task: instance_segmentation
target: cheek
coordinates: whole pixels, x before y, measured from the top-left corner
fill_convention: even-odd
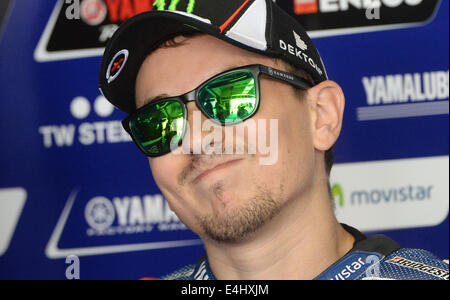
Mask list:
[[[188,158],[184,155],[179,155],[170,154],[156,158],[149,158],[149,161],[153,177],[168,203],[170,208],[178,217],[178,218],[192,230],[195,230],[196,226],[196,221],[195,217],[197,213],[192,205],[192,196],[187,189],[180,186],[178,182],[178,179],[184,167],[188,162]]]
[[[154,158],[149,158],[149,162],[151,171],[154,179],[156,183],[166,198],[170,203],[171,198],[178,197],[181,192],[178,182],[178,178],[184,165],[183,162],[182,156],[172,155],[174,154],[169,154],[160,157]]]
[[[284,85],[276,84],[271,89],[262,87],[262,96],[260,109],[257,115],[257,119],[265,119],[267,124],[266,129],[266,141],[270,141],[269,137],[277,132],[278,136],[279,154],[285,156],[285,155],[294,156],[300,154],[308,155],[306,154],[314,150],[312,140],[311,124],[308,106],[305,99],[299,99],[293,89],[287,88]],[[276,132],[269,125],[271,120],[277,123],[278,127]]]
[[[288,175],[293,172],[287,172],[294,168],[305,165],[313,160],[314,154],[314,149],[309,128],[309,122],[301,120],[302,116],[297,115],[287,112],[285,115],[278,118],[272,118],[272,120],[267,120],[264,133],[258,133],[258,144],[264,145],[264,152],[259,151],[259,164],[264,165],[263,161],[270,162],[265,165],[271,166],[278,169],[279,173]]]
[[[173,178],[173,174],[169,174],[174,171],[174,161],[166,158],[170,155],[154,158],[149,158],[149,162],[151,169],[153,177],[158,185],[157,186],[170,184],[170,179]]]
[[[259,174],[265,174],[267,184],[272,186],[276,185],[283,186],[283,190],[288,194],[292,194],[295,190],[300,189],[310,181],[314,170],[314,149],[310,127],[310,118],[306,103],[302,103],[303,100],[294,98],[291,94],[287,94],[283,98],[283,93],[280,91],[277,96],[272,93],[273,97],[262,99],[261,111],[258,114],[258,119],[266,119],[265,137],[266,145],[270,145],[269,149],[278,149],[276,160],[272,165],[263,166],[259,165]],[[276,122],[278,126],[277,131],[269,125],[272,118],[272,123]],[[267,158],[267,154],[260,153],[259,156]],[[277,147],[269,143],[271,140]],[[277,138],[272,137],[276,134]]]
[[[280,138],[280,143],[283,143],[283,151],[293,156],[301,154],[307,157],[308,153],[312,155],[314,149],[312,141],[312,137],[310,127],[310,121],[309,116],[304,105],[299,105],[286,110],[283,117],[279,120],[280,126],[279,132]]]

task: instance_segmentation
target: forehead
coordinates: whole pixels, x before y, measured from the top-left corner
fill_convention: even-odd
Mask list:
[[[273,65],[273,59],[241,49],[218,39],[207,35],[201,35],[187,38],[179,37],[176,38],[177,46],[173,47],[162,47],[154,51],[146,58],[139,71],[136,82],[136,101],[137,107],[141,107],[149,100],[161,95],[175,96],[183,94],[194,89],[206,80],[223,71],[239,66],[259,63],[268,65]]]

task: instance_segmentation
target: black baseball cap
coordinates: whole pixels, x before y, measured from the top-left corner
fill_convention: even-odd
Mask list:
[[[154,4],[154,10],[136,15],[123,23],[108,42],[102,59],[100,71],[100,89],[105,97],[115,106],[127,113],[131,113],[136,110],[135,97],[135,83],[138,72],[143,62],[147,56],[164,42],[178,35],[193,32],[199,32],[211,35],[238,47],[255,53],[274,58],[279,58],[307,72],[316,84],[328,79],[324,65],[319,53],[315,46],[304,29],[296,20],[270,0],[160,0],[156,0]]]

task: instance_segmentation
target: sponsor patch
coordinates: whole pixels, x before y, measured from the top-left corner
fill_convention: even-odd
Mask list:
[[[449,272],[445,270],[419,262],[414,261],[401,257],[397,256],[385,262],[393,264],[400,266],[420,271],[425,273],[442,279],[449,280]]]

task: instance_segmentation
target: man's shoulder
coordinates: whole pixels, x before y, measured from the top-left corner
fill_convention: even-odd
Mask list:
[[[210,268],[206,255],[200,258],[197,263],[188,265],[168,275],[161,277],[161,280],[216,280]]]
[[[401,248],[382,259],[377,267],[376,264],[371,272],[372,276],[368,276],[362,279],[386,279],[409,280],[449,280],[449,266],[448,262],[440,259],[430,252],[422,249]]]
[[[196,267],[196,265],[194,264],[190,264],[177,270],[171,273],[160,278],[162,280],[189,280],[191,279]]]
[[[361,234],[357,234],[354,246],[347,254],[331,266],[316,278],[319,280],[449,280],[449,264],[428,251],[420,249],[403,248],[397,243],[391,239],[383,235],[375,235],[367,238]],[[357,233],[356,229],[351,229]]]

